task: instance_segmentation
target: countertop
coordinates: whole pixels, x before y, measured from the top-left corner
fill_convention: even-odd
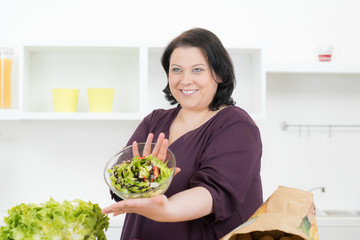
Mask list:
[[[324,216],[317,216],[317,220],[318,226],[319,228],[324,227],[339,227],[344,226],[359,227],[360,229],[360,215],[358,216],[326,216],[322,215]],[[114,227],[114,228],[118,227],[122,227],[125,216],[126,215],[122,215],[114,217],[110,215],[110,227]],[[4,226],[5,225],[4,221],[4,217],[7,216],[7,211],[0,211],[0,226]]]

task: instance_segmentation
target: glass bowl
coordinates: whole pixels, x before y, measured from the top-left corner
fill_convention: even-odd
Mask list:
[[[176,160],[174,155],[168,148],[166,155],[166,157],[164,161],[169,169],[171,169],[171,173],[167,179],[163,183],[156,187],[150,189],[144,192],[134,193],[128,193],[117,190],[113,185],[112,187],[112,182],[110,178],[112,174],[107,171],[113,168],[113,166],[118,165],[124,161],[132,161],[133,155],[133,150],[132,146],[128,146],[110,158],[106,165],[104,169],[104,175],[105,181],[109,188],[118,196],[123,199],[147,198],[156,196],[157,195],[165,193],[171,183],[174,176],[175,169],[176,165]],[[138,149],[141,156],[143,151],[145,143],[138,143]],[[151,152],[155,145],[155,144],[154,142],[151,147]]]

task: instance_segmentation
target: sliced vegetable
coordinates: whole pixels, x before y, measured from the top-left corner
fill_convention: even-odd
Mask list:
[[[159,174],[160,170],[157,166],[154,166],[153,169],[153,179],[157,179],[158,178],[160,173]]]

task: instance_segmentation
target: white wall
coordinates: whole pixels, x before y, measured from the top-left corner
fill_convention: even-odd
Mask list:
[[[100,0],[96,1],[80,0],[51,1],[47,0],[10,1],[0,0],[0,46],[13,46],[30,42],[69,42],[73,43],[130,41],[139,40],[166,43],[182,31],[194,27],[204,27],[213,31],[226,43],[263,46],[265,63],[310,63],[316,61],[316,49],[319,44],[330,43],[338,49],[334,61],[342,64],[359,63],[360,49],[358,45],[360,41],[360,2],[356,0],[312,0],[294,1],[284,0],[238,1],[214,1],[210,0],[192,1],[143,0],[131,1]],[[280,185],[299,187],[305,190],[318,185],[325,186],[328,192],[315,196],[320,207],[331,208],[360,208],[360,178],[356,170],[360,168],[358,146],[360,135],[358,130],[335,130],[330,139],[325,131],[311,131],[309,138],[304,132],[300,138],[296,130],[284,132],[279,129],[279,123],[284,120],[299,123],[326,123],[336,122],[359,123],[360,88],[359,77],[351,78],[320,79],[316,76],[305,77],[297,81],[291,76],[270,75],[267,84],[267,119],[258,123],[262,131],[264,148],[263,170],[264,193],[266,198]],[[77,197],[99,203],[103,206],[110,203],[102,176],[103,166],[110,156],[123,146],[138,122],[130,121],[0,121],[0,211],[22,202],[43,202],[51,196],[57,199],[73,199]]]
[[[103,171],[106,163],[110,157],[122,148],[139,122],[133,121],[20,121],[1,121],[0,152],[0,191],[1,195],[0,202],[0,211],[22,202],[43,202],[48,200],[50,196],[59,201],[78,198],[103,205],[112,203],[109,198],[109,192],[103,177]]]
[[[265,192],[269,194],[278,185],[291,186],[306,190],[323,185],[326,189],[325,194],[318,190],[314,192],[314,197],[317,207],[325,209],[360,209],[360,189],[359,185],[360,179],[358,172],[360,155],[359,151],[360,135],[360,128],[332,128],[330,133],[328,128],[315,128],[299,127],[290,128],[286,131],[280,130],[280,122],[285,121],[291,124],[360,124],[360,76],[355,76],[285,75],[268,75],[267,82],[267,119],[258,123],[262,132],[262,137],[264,146],[263,169],[263,181]]]

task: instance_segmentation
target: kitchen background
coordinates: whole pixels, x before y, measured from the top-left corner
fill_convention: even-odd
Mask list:
[[[360,2],[356,0],[296,0],[214,1],[210,0],[190,1],[145,0],[131,1],[104,0],[100,1],[73,0],[51,1],[47,0],[11,1],[0,0],[0,47],[15,47],[29,43],[60,43],[76,45],[102,43],[115,45],[119,42],[136,42],[159,43],[163,46],[174,37],[183,31],[193,27],[204,27],[216,33],[223,42],[244,46],[259,46],[262,50],[263,68],[266,74],[266,87],[264,116],[255,120],[260,128],[263,141],[262,176],[265,199],[280,185],[308,190],[318,186],[325,186],[325,192],[314,191],[315,203],[321,209],[360,209],[360,151],[360,127],[326,128],[289,127],[287,131],[280,130],[280,123],[286,121],[290,124],[341,124],[360,125],[360,70],[352,74],[311,73],[312,66],[327,65],[352,69],[360,65],[360,14]],[[78,198],[98,203],[103,207],[112,204],[103,177],[103,168],[110,156],[122,148],[140,121],[135,120],[0,120],[0,212],[20,203],[43,202],[52,197],[59,201]],[[330,43],[335,49],[331,63],[318,63],[317,46]],[[305,73],[297,70],[308,66],[311,71]],[[20,78],[15,70],[12,77]],[[51,98],[43,100],[51,102]],[[157,95],[162,92],[152,92]]]

